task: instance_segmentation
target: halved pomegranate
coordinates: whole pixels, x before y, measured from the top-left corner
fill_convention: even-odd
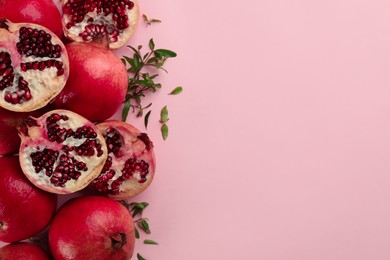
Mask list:
[[[43,107],[51,101],[64,87],[69,74],[69,62],[66,50],[60,39],[52,32],[48,29],[39,25],[24,23],[12,23],[5,19],[0,19],[0,106],[6,109],[17,112],[26,111],[32,111]]]
[[[18,128],[19,134],[21,138],[21,144],[19,152],[19,160],[24,173],[31,182],[40,188],[47,191],[59,194],[73,193],[82,189],[98,176],[104,165],[107,155],[107,148],[103,137],[94,124],[76,113],[66,110],[54,110],[44,114],[38,118],[29,117]]]
[[[134,33],[139,21],[139,8],[137,0],[63,0],[63,16],[62,20],[65,36],[74,41],[83,42],[89,42],[95,39],[103,36],[109,39],[109,45],[111,49],[117,49],[124,45]]]
[[[100,175],[91,183],[89,187],[115,200],[125,200],[137,195],[146,189],[152,182],[155,172],[155,157],[152,143],[146,134],[141,132],[133,126],[121,121],[115,120],[110,120],[96,125],[103,135],[106,141],[108,149],[108,157],[102,170]]]

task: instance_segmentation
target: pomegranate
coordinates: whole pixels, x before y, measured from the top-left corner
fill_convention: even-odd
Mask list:
[[[109,47],[112,49],[117,49],[124,45],[134,33],[139,21],[139,8],[137,0],[63,0],[63,15],[62,20],[64,31],[64,35],[74,41],[81,42],[90,42],[97,38],[104,37],[108,38],[109,42]]]
[[[22,172],[19,164],[18,157],[13,156],[11,157],[0,157],[1,178],[0,185],[0,241],[11,243],[29,238],[37,234],[46,228],[55,212],[57,203],[57,195],[48,193],[39,189],[29,182]]]
[[[53,220],[49,230],[49,244],[51,252],[56,260],[67,259],[91,259],[101,260],[105,259],[126,260],[130,259],[133,253],[135,241],[134,224],[128,209],[118,202],[101,196],[84,196],[71,199],[61,207]]]
[[[127,71],[124,65],[117,56],[116,56],[102,44],[91,44],[74,42],[66,46],[71,68],[69,78],[64,89],[56,98],[53,104],[58,108],[68,109],[80,114],[94,122],[100,122],[105,120],[114,115],[124,101],[128,86],[128,76]]]
[[[18,128],[21,139],[21,144],[19,152],[20,163],[24,173],[31,182],[40,188],[47,191],[59,194],[64,194],[73,193],[82,189],[98,176],[101,171],[107,157],[107,148],[103,137],[94,124],[81,116],[73,112],[65,110],[54,110],[44,114],[38,118],[29,117]]]
[[[38,24],[43,26],[54,32],[57,36],[61,37],[63,33],[61,19],[61,15],[57,7],[52,0],[0,0],[0,13],[2,17],[16,23],[20,23],[22,22]]]
[[[37,260],[50,260],[50,258],[48,254],[42,249],[37,245],[32,243],[15,243],[13,244],[9,244],[1,248],[0,249],[0,259],[3,260]]]
[[[17,112],[26,111],[32,111],[43,107],[51,101],[64,87],[69,73],[68,64],[69,62],[65,47],[57,36],[47,28],[35,24],[19,23],[12,23],[4,19],[0,21],[0,106],[6,109]]]
[[[121,121],[114,120],[110,120],[96,125],[103,135],[106,141],[108,149],[108,156],[100,175],[91,183],[89,187],[111,198],[118,200],[125,200],[137,195],[146,189],[151,183],[153,179],[155,171],[155,158],[153,150],[153,145],[146,134],[141,132],[133,126]]]

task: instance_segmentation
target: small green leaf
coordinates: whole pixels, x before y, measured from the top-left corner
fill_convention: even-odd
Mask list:
[[[151,111],[152,110],[148,111],[146,115],[145,114],[144,123],[145,127],[147,130],[150,114],[151,116]]]
[[[137,260],[147,260],[145,258],[138,253],[137,254]]]
[[[146,219],[141,219],[138,223],[138,225],[142,230],[148,234],[151,234],[151,231],[148,223]]]
[[[135,229],[135,238],[138,239],[140,238],[140,235],[138,230],[135,226],[134,231]]]
[[[165,124],[164,123],[161,127],[161,131],[163,139],[166,140],[168,136],[168,126]]]
[[[153,19],[149,20],[149,25],[152,23],[161,23],[162,21],[158,19],[152,18]]]
[[[156,241],[148,239],[145,239],[144,242],[144,244],[147,244],[158,245],[158,243]]]
[[[154,50],[155,45],[152,37],[149,42],[149,46],[150,50]]]
[[[156,52],[154,53],[156,53],[161,56],[169,58],[176,57],[177,55],[176,53],[170,50],[164,49],[158,49],[154,51]]]
[[[183,89],[181,86],[179,86],[177,87],[168,94],[170,95],[176,95],[181,93]]]
[[[131,104],[130,100],[127,100],[124,105],[122,113],[122,121],[125,122],[126,122],[128,115],[131,105]]]
[[[166,123],[168,120],[168,111],[167,106],[164,106],[161,111],[160,114],[160,122],[162,123]]]
[[[148,21],[148,17],[144,14],[142,16],[144,21],[147,22]]]

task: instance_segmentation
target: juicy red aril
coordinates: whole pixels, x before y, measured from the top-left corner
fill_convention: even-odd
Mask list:
[[[0,90],[2,90],[8,87],[12,86],[14,79],[14,73],[13,68],[11,64],[11,57],[9,53],[5,52],[0,52],[0,76],[2,77],[0,81]]]
[[[67,155],[61,155],[59,158],[59,152],[54,150],[48,149],[43,149],[45,150],[35,152],[30,155],[36,174],[42,170],[46,170],[45,171],[46,176],[50,177],[50,182],[55,186],[59,186],[64,187],[65,183],[69,180],[73,179],[77,180],[81,175],[81,171],[86,171],[87,169],[86,164],[77,160],[71,156]],[[54,165],[57,161],[57,165],[54,169]]]
[[[100,22],[86,26],[84,31],[79,34],[85,41],[89,41],[98,36],[107,34],[112,42],[118,41],[117,35],[120,33],[117,31],[129,28],[128,17],[125,11],[134,8],[134,3],[129,0],[87,0],[89,1],[81,0],[70,0],[64,7],[64,12],[70,16],[70,21],[65,25],[69,29],[79,23],[83,22],[84,18],[88,13],[93,12],[107,16],[112,15],[112,19],[115,21],[115,25],[118,30],[116,30],[110,27],[108,29],[106,26],[97,24]],[[86,21],[90,23],[94,22],[92,17]]]
[[[114,170],[110,168],[112,164],[112,159],[109,155],[104,166],[101,174],[92,184],[94,188],[98,191],[103,193],[118,194],[120,190],[119,189],[120,185],[126,180],[132,178],[134,174],[139,173],[140,177],[139,183],[143,183],[147,180],[147,176],[149,172],[149,164],[144,161],[145,160],[140,160],[135,158],[131,158],[126,161],[124,166],[121,171],[122,175],[115,180],[111,181],[115,174]]]
[[[61,50],[62,50],[61,46],[57,44],[53,45],[51,41],[51,35],[44,31],[45,30],[41,30],[25,27],[21,27],[19,33],[19,41],[17,45],[18,52],[22,55],[29,56],[42,57],[57,58],[61,57]]]

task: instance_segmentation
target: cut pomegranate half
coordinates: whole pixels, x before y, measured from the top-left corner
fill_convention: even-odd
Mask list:
[[[137,0],[63,0],[63,16],[62,20],[64,32],[64,35],[71,40],[81,42],[89,42],[101,37],[107,37],[109,41],[109,45],[110,49],[117,49],[124,45],[134,33],[137,27],[139,20],[139,6]]]
[[[108,150],[108,157],[106,162],[99,177],[94,180],[90,185],[91,188],[115,200],[125,200],[134,197],[146,189],[152,182],[155,172],[156,165],[155,162],[155,157],[153,149],[153,144],[145,133],[141,133],[138,129],[124,122],[116,120],[110,120],[96,125],[105,138]]]
[[[107,148],[104,138],[93,123],[73,112],[66,110],[53,110],[38,118],[31,117],[27,119],[18,128],[19,134],[21,138],[21,144],[19,152],[19,158],[22,169],[25,174],[30,181],[41,189],[58,194],[63,194],[72,193],[81,190],[100,174],[107,157]]]
[[[69,62],[66,50],[60,39],[52,32],[48,29],[39,25],[24,23],[12,23],[5,19],[0,19],[0,106],[11,111],[24,112],[36,110],[45,106],[63,89],[67,80],[69,73]]]

